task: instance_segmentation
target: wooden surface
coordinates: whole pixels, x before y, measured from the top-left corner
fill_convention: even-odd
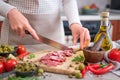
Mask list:
[[[31,61],[35,63],[40,67],[38,68],[43,68],[45,71],[54,73],[63,74],[75,74],[76,72],[80,72],[80,70],[77,70],[74,68],[79,67],[80,63],[76,64],[77,63],[71,61],[75,58],[73,57],[79,56],[80,56],[80,55],[84,57],[83,52],[84,51],[78,51],[75,53],[70,57],[66,57],[66,61],[65,62],[64,61],[62,65],[54,66],[48,66],[41,63],[40,62],[40,58],[46,55],[46,53],[47,55],[50,50],[41,50],[41,51],[33,53],[35,56],[36,57],[32,59],[28,59],[29,55],[28,55],[24,58],[25,62],[27,59],[27,61]],[[71,63],[73,66],[74,67],[70,67]],[[84,60],[83,61],[84,63]]]
[[[119,36],[120,32],[120,20],[112,20],[111,23],[113,28],[112,35],[112,39],[113,41],[120,40],[120,34]]]

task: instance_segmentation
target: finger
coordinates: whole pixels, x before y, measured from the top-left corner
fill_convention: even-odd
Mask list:
[[[29,25],[27,26],[29,26],[26,30],[31,34],[34,39],[39,40],[39,38],[37,34],[33,28]]]
[[[85,47],[88,47],[90,43],[90,39],[86,39],[85,42]]]
[[[90,41],[91,40],[89,31],[90,30],[86,29],[85,34],[86,38],[85,36],[85,40],[89,40]]]
[[[84,32],[80,34],[80,49],[83,49],[84,43],[84,36],[85,38],[84,33],[86,32],[82,31]]]
[[[25,30],[23,29],[18,30],[21,32],[19,32],[21,37],[25,37],[26,33],[25,35]]]
[[[20,32],[18,28],[16,27],[18,26],[11,26],[11,29],[16,33],[19,35],[19,31]]]
[[[78,41],[79,37],[78,35],[73,35],[73,45],[76,45],[77,41]]]
[[[23,28],[19,26],[12,28],[13,30],[14,31],[19,35],[22,37],[25,37],[25,33]]]
[[[85,40],[83,46],[83,48],[88,47],[90,43],[90,40]]]
[[[89,44],[91,39],[90,38],[89,32],[88,29],[85,29],[85,38],[84,43],[84,47],[87,47]]]
[[[20,29],[16,29],[15,31],[19,36],[20,34]]]

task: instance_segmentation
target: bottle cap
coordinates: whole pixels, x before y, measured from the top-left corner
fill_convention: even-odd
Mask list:
[[[108,18],[109,16],[109,12],[102,12],[101,15],[103,18]]]

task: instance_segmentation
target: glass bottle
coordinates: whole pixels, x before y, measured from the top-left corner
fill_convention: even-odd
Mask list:
[[[96,35],[95,34],[94,43],[98,41],[102,33],[105,33],[106,35],[106,36],[103,40],[101,46],[102,49],[106,51],[107,51],[113,47],[113,46],[110,34],[109,29],[110,31],[111,25],[109,21],[109,12],[102,12],[101,15],[101,23],[100,28]]]

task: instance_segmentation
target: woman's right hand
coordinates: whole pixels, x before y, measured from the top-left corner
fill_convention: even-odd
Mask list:
[[[26,33],[25,35],[25,30],[26,30],[31,34],[34,39],[39,40],[39,38],[36,32],[35,31],[30,25],[27,19],[15,8],[9,11],[7,17],[8,15],[9,22],[12,30],[16,32],[18,34],[23,37],[25,37]]]

